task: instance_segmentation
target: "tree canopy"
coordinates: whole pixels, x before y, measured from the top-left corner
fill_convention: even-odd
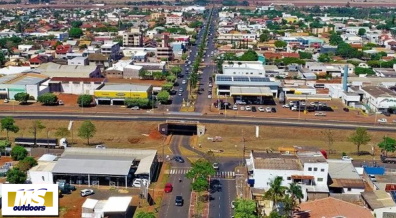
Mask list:
[[[92,138],[96,133],[96,128],[94,124],[91,121],[87,120],[83,122],[78,130],[78,136],[84,139],[87,139],[87,143],[89,146],[90,142],[90,138]]]
[[[77,104],[80,106],[85,107],[91,106],[92,100],[93,102],[93,97],[90,95],[80,95],[77,100]]]
[[[258,56],[256,52],[250,49],[244,53],[239,59],[241,61],[256,61],[258,60]]]
[[[22,93],[18,93],[14,95],[14,99],[17,101],[18,101],[23,104],[24,103],[26,103],[29,99],[30,95],[28,93],[20,92]]]
[[[168,93],[170,92],[163,90],[165,91],[160,91],[157,95],[157,100],[163,104],[168,103],[170,94]]]
[[[287,45],[287,43],[283,41],[279,40],[277,40],[277,42],[276,40],[274,44],[276,48],[285,48]]]
[[[19,127],[15,125],[15,120],[11,117],[6,117],[1,119],[1,131],[5,130],[7,135],[7,139],[9,142],[9,132],[17,133],[19,131]]]
[[[387,155],[387,152],[395,152],[396,150],[396,140],[390,137],[385,136],[382,141],[378,144],[378,147],[382,149],[381,150],[386,152]]]
[[[339,44],[343,42],[343,40],[340,35],[339,35],[336,33],[332,33],[329,38],[329,42],[331,46],[332,45],[334,46]]]
[[[361,36],[365,35],[366,33],[366,29],[362,28],[361,27],[358,31],[358,35]]]
[[[354,133],[351,134],[348,139],[351,142],[356,145],[357,149],[358,156],[359,154],[360,156],[360,149],[361,145],[365,145],[369,142],[371,141],[371,137],[367,131],[367,129],[363,127],[357,127]]]
[[[20,161],[24,159],[28,154],[28,151],[22,146],[14,146],[11,151],[11,156],[14,161]]]
[[[83,33],[82,29],[81,29],[77,27],[72,27],[69,32],[69,37],[76,38],[80,38],[83,34]]]
[[[186,178],[193,179],[192,186],[193,191],[201,192],[207,189],[209,184],[208,185],[208,180],[207,180],[209,176],[213,176],[215,173],[215,171],[212,165],[208,160],[204,159],[198,159],[198,160],[192,163],[192,167],[190,171],[186,174]]]
[[[12,168],[7,172],[7,176],[6,181],[7,181],[12,184],[24,184],[27,178],[27,177],[26,173],[22,171],[17,168]]]
[[[253,200],[237,199],[234,203],[235,206],[234,211],[234,217],[237,218],[258,218],[257,211],[256,202]]]
[[[37,99],[37,101],[45,105],[53,105],[57,103],[58,101],[58,99],[56,95],[52,93],[46,93],[42,95],[40,95]]]

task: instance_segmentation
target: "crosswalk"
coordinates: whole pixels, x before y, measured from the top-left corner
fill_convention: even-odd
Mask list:
[[[215,175],[212,177],[219,178],[234,178],[235,176],[235,172],[233,171],[217,171]],[[185,168],[173,168],[169,170],[169,174],[174,175],[183,175],[187,174],[190,170],[191,169]]]

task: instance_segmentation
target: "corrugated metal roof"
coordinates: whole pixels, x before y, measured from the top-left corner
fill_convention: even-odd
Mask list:
[[[52,172],[54,173],[67,174],[76,174],[105,175],[126,176],[129,174],[130,168],[132,164],[132,161],[103,160],[97,159],[96,160],[92,159],[59,159]]]
[[[327,160],[329,167],[329,174],[332,179],[356,179],[361,180],[361,177],[360,177],[352,163],[353,162],[341,160],[328,160],[330,159]]]

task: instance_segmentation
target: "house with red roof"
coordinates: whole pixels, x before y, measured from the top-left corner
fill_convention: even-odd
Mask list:
[[[41,64],[50,62],[53,59],[51,55],[41,54],[38,55],[34,57],[29,60],[30,65],[32,68],[36,68],[40,66]]]
[[[70,45],[66,44],[67,45],[58,45],[56,48],[56,54],[59,55],[66,55],[66,54],[71,52],[72,51],[72,47]]]

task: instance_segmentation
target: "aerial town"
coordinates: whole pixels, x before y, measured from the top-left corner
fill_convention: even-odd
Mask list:
[[[312,0],[284,1],[277,0],[237,1],[84,1],[6,1],[0,2],[0,192],[2,216],[10,215],[9,209],[16,211],[26,207],[22,217],[41,216],[32,205],[56,210],[59,218],[176,218],[396,218],[396,2],[391,0],[319,1]],[[57,205],[47,203],[47,193],[43,204],[26,197],[32,186],[41,188],[56,187],[58,193],[50,193]],[[20,203],[16,193],[11,199],[10,188],[24,186]]]

